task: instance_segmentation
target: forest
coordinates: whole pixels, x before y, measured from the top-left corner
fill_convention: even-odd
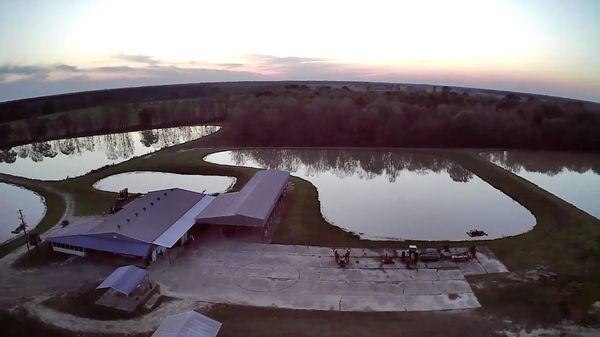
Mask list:
[[[490,147],[589,151],[600,149],[600,110],[597,104],[561,99],[543,98],[512,93],[508,93],[503,96],[455,91],[448,87],[438,87],[431,91],[404,89],[383,91],[353,90],[347,87],[335,88],[324,86],[314,88],[288,85],[284,88],[247,95],[236,100],[228,111],[226,132],[239,143],[258,146],[363,146],[386,147]]]
[[[0,147],[8,147],[34,141],[42,141],[64,137],[182,125],[190,125],[216,122],[225,123],[224,135],[236,144],[247,146],[359,146],[382,147],[461,147],[506,148],[591,151],[600,150],[600,105],[595,103],[536,95],[437,86],[380,84],[376,85],[359,82],[326,83],[320,82],[232,82],[226,83],[131,88],[71,94],[0,103]]]

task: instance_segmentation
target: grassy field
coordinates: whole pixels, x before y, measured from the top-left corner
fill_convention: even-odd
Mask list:
[[[148,334],[127,334],[117,335],[95,334],[78,334],[51,326],[30,318],[24,312],[18,311],[9,313],[4,311],[0,311],[0,327],[2,327],[2,336],[11,337],[36,337],[40,336],[47,337],[83,337],[81,336],[90,337],[117,337],[121,336],[134,337],[148,337]]]
[[[331,337],[344,336],[376,337],[383,336],[415,336],[446,337],[489,336],[502,327],[502,322],[480,315],[473,315],[466,311],[442,312],[419,312],[365,313],[294,310],[225,305],[216,305],[204,313],[208,316],[224,323],[218,337],[226,337],[295,336],[302,337],[325,336]]]

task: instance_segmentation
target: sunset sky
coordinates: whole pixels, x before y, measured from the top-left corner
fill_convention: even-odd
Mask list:
[[[62,1],[1,0],[0,5],[0,101],[65,92],[128,86],[214,81],[251,80],[348,80],[438,84],[520,91],[600,101],[600,0],[431,1],[198,1]]]

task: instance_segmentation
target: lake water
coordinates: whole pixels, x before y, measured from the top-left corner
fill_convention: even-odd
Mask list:
[[[495,151],[481,153],[481,155],[496,164],[524,178],[594,216],[600,219],[600,154],[588,153],[533,151]]]
[[[150,191],[172,188],[179,188],[209,194],[226,192],[237,180],[233,177],[194,175],[185,175],[169,173],[153,172],[132,172],[114,175],[100,180],[93,185],[97,189],[106,191],[117,192],[124,188],[128,188],[129,192],[138,193],[146,193]]]
[[[143,131],[121,133],[64,139],[19,146],[0,153],[0,172],[23,177],[46,180],[58,180],[83,175],[94,169],[107,165],[114,164],[167,147],[197,139],[215,132],[220,128],[217,126],[187,126],[181,127],[155,129]]]
[[[258,149],[220,152],[209,155],[205,159],[210,162],[220,164],[287,170],[294,175],[310,181],[318,190],[323,215],[333,224],[367,238],[397,240],[405,239],[426,240],[470,240],[465,231],[478,228],[488,233],[484,240],[519,234],[531,230],[536,222],[534,216],[525,208],[454,162],[441,158],[427,155],[402,152],[359,150],[328,150]]]
[[[1,198],[0,207],[0,243],[12,238],[17,235],[10,233],[21,223],[18,217],[18,211],[20,208],[23,212],[25,220],[28,226],[27,231],[34,229],[44,216],[45,212],[45,206],[44,199],[37,194],[29,190],[13,185],[4,183],[0,183],[0,194]]]

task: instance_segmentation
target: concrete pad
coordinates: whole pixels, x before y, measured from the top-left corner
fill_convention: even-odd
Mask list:
[[[424,281],[425,280],[430,281],[437,280],[438,278],[436,271],[431,269],[420,269],[416,270],[410,269],[412,270],[406,270],[412,272],[411,275],[411,279],[414,280],[420,280]]]
[[[441,261],[428,262],[426,263],[426,267],[430,269],[456,269],[458,268],[457,263],[451,261],[445,260],[439,260]]]
[[[478,261],[474,260],[469,260],[471,261],[468,261],[457,263],[460,270],[462,271],[463,275],[477,275],[486,274],[485,270]]]
[[[380,257],[373,258],[365,257],[366,258],[355,259],[351,259],[352,263],[348,266],[352,268],[367,269],[406,269],[406,265],[399,260],[401,259],[395,259],[394,263],[388,264],[383,264]]]
[[[350,256],[356,258],[360,258],[369,257],[373,258],[380,257],[384,255],[387,250],[388,254],[393,255],[393,250],[379,249],[372,249],[366,248],[362,249],[352,248],[351,251]],[[344,253],[346,251],[342,249],[342,250],[338,249],[339,254],[340,253]]]
[[[463,274],[460,270],[456,269],[452,270],[437,270],[436,273],[438,277],[439,280],[463,280],[465,279]]]
[[[344,296],[341,298],[340,309],[342,311],[389,311],[393,312],[406,310],[406,296],[386,296],[382,295],[380,296],[370,296],[365,298],[364,296]]]
[[[465,294],[454,294],[450,295],[446,294],[438,295],[420,295],[406,296],[406,311],[420,311],[443,310],[452,310],[472,308],[477,308],[481,306],[477,300],[474,294],[470,293]]]
[[[247,290],[257,292],[277,292],[284,289],[288,288],[295,284],[298,280],[282,280],[263,278],[251,278],[247,279],[239,279],[235,280],[236,285],[241,288]]]
[[[303,294],[298,294],[296,295],[285,295],[277,297],[273,302],[276,307],[294,309],[317,310],[340,310],[340,305],[341,297],[334,295],[325,295]]]
[[[389,275],[381,271],[376,270],[360,269],[344,269],[322,268],[320,271],[320,280],[339,281],[348,281],[363,282],[367,281],[380,282],[388,282],[391,280]]]
[[[463,280],[444,280],[440,281],[432,281],[437,294],[463,293],[472,293],[472,290],[467,282]]]
[[[317,310],[367,311],[444,310],[470,308],[480,306],[462,273],[485,273],[485,269],[476,260],[463,263],[445,261],[417,264],[418,268],[408,269],[401,262],[385,265],[381,264],[381,257],[387,251],[391,255],[394,251],[382,249],[352,249],[351,262],[346,268],[340,268],[335,262],[331,249],[327,247],[293,246],[235,242],[220,243],[202,242],[198,249],[186,249],[173,264],[162,264],[151,272],[151,278],[160,283],[170,296],[189,297],[202,301],[270,307]]]
[[[440,292],[434,285],[433,281],[412,281],[403,283],[404,290],[404,294],[409,295],[430,295],[439,294]]]
[[[492,257],[480,252],[476,252],[476,257],[487,273],[503,273],[508,272],[508,269],[497,259],[493,255]]]

